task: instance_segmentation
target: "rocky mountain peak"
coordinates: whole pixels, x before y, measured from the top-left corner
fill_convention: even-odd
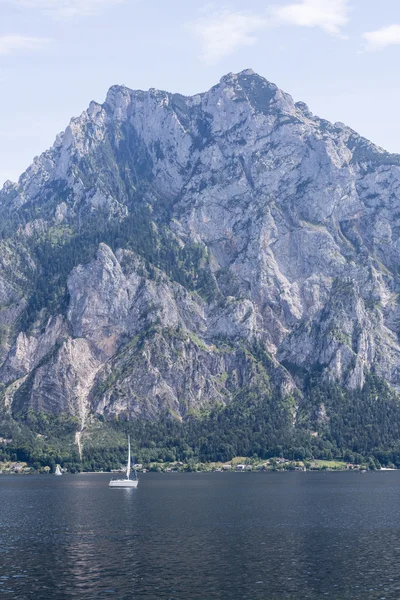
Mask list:
[[[301,103],[249,69],[228,75],[207,92],[191,97],[156,90],[134,91],[124,86],[111,86],[104,104],[94,102],[59,135],[53,147],[36,159],[17,184],[6,184],[0,194],[1,239],[0,280],[1,383],[8,406],[32,406],[56,411],[59,405],[82,418],[91,411],[156,415],[166,407],[182,417],[192,408],[215,402],[229,402],[238,387],[260,386],[260,373],[266,373],[281,394],[302,396],[306,379],[316,372],[323,382],[339,382],[351,389],[361,389],[372,371],[397,390],[400,386],[399,343],[400,161],[341,124],[332,124],[314,115]],[[268,368],[258,363],[261,350],[268,354]]]

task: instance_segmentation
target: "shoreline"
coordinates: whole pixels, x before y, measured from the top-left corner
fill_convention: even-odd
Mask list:
[[[387,466],[383,466],[378,462],[370,461],[359,464],[349,463],[342,460],[327,460],[323,459],[303,460],[291,460],[280,457],[272,458],[265,460],[243,457],[234,458],[227,462],[212,462],[206,463],[190,461],[186,462],[153,462],[144,464],[138,463],[133,466],[141,475],[149,472],[166,473],[205,472],[228,473],[236,472],[247,473],[286,472],[290,471],[299,472],[306,472],[310,471],[317,472],[334,472],[353,471],[358,472],[375,471],[394,471],[399,470],[391,463]],[[39,469],[34,469],[26,462],[12,461],[0,462],[0,474],[54,474],[54,466],[44,466]],[[68,464],[64,467],[62,462],[60,466],[63,474],[69,473],[74,474],[107,474],[112,476],[125,474],[125,468],[122,464],[120,469],[103,470],[99,464],[100,470],[91,471],[81,470],[83,465],[78,463],[72,467]]]
[[[205,470],[190,471],[186,470],[174,471],[154,471],[138,472],[138,476],[153,474],[162,475],[168,475],[205,474],[203,473],[223,475],[242,474],[272,474],[295,473],[351,473],[358,474],[400,471],[400,469],[394,468],[382,468],[380,469],[312,469],[300,470],[288,469],[240,471],[234,470],[227,471]],[[50,476],[54,476],[54,473],[48,473],[36,471],[19,472],[4,471],[0,473],[0,478],[3,476],[28,476],[33,475]],[[81,471],[75,473],[65,472],[61,475],[66,476],[77,475],[75,476],[86,475],[107,475],[111,477],[115,474],[105,471]]]

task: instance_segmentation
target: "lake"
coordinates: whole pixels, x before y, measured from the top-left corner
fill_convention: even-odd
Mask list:
[[[0,476],[0,595],[6,598],[51,600],[92,598],[204,600],[357,599],[400,599],[400,476],[400,472],[341,472],[141,474],[138,489],[108,489],[109,475],[96,474],[55,476]]]

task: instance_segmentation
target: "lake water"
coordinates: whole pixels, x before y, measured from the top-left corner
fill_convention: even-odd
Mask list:
[[[0,476],[0,597],[44,600],[101,598],[201,600],[356,599],[400,599],[400,472],[350,473],[296,473],[141,474],[138,490],[108,489],[109,475],[43,476]]]

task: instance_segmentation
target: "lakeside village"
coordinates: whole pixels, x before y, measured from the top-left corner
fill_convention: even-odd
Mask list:
[[[364,472],[368,470],[396,470],[393,464],[383,468],[371,461],[363,464],[354,464],[341,461],[327,460],[293,461],[281,457],[265,460],[237,457],[226,463],[196,463],[191,460],[186,463],[181,462],[165,463],[150,463],[149,465],[137,464],[133,467],[139,472],[144,473],[148,472],[167,473],[200,472],[216,472],[220,473],[239,472],[245,473],[256,472],[313,471],[359,471]],[[50,466],[45,466],[37,471],[23,462],[10,462],[0,462],[0,474],[49,474],[53,472]],[[122,466],[120,470],[112,470],[111,473],[124,472],[126,468]],[[66,473],[67,469],[61,469],[62,473]],[[96,471],[101,473],[106,471]]]

